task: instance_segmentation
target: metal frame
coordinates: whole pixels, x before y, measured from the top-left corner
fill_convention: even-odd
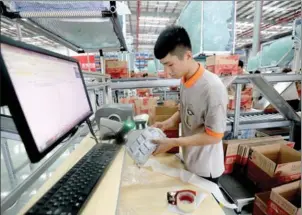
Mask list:
[[[278,127],[282,127],[293,126],[293,120],[301,122],[301,118],[291,111],[290,110],[291,114],[287,111],[282,110],[282,114],[287,117],[286,118],[279,114],[275,114],[273,118],[270,117],[269,121],[264,118],[271,115],[266,115],[262,113],[251,113],[253,115],[248,123],[241,120],[240,116],[251,115],[251,114],[241,114],[240,110],[241,88],[241,84],[253,83],[253,80],[257,79],[263,80],[262,82],[268,83],[287,82],[293,82],[302,80],[302,74],[272,74],[265,74],[243,75],[237,76],[235,80],[231,83],[236,85],[236,91],[235,110],[233,115],[228,117],[227,122],[227,131],[233,131],[235,138],[238,137],[240,130],[251,129],[269,128]],[[141,80],[131,81],[119,79],[115,82],[111,83],[111,89],[126,89],[149,88],[179,86],[181,81],[177,79],[167,79],[147,80],[143,81]],[[281,104],[287,106],[288,111],[288,104],[281,98]],[[273,92],[275,97],[277,92],[273,88],[269,90]],[[273,95],[265,95],[266,97],[270,97]]]
[[[45,29],[45,28],[37,23],[33,20],[31,18],[41,17],[50,18],[50,17],[54,18],[58,18],[62,17],[66,18],[70,17],[74,18],[79,17],[85,18],[90,17],[97,17],[110,18],[113,25],[113,29],[120,43],[120,47],[118,49],[123,51],[127,50],[125,39],[123,35],[122,27],[120,25],[116,11],[116,1],[110,1],[110,7],[108,10],[100,11],[92,11],[91,13],[87,12],[83,13],[83,11],[79,12],[75,11],[70,12],[67,15],[66,12],[57,11],[53,11],[49,14],[45,14],[45,12],[35,12],[36,14],[29,12],[8,12],[7,7],[1,4],[1,8],[3,12],[2,15],[10,19],[16,19],[16,22],[21,24],[34,31],[36,31],[58,43],[63,45],[79,53],[84,53],[85,51],[83,48],[71,42],[66,38],[62,38],[62,37],[55,34],[55,33]],[[22,18],[28,18],[25,22]],[[89,51],[93,51],[90,48]],[[99,49],[103,47],[98,47]],[[114,49],[116,48],[111,48]],[[97,51],[99,50],[94,50]]]

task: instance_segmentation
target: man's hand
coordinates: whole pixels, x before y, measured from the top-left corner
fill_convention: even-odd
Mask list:
[[[157,146],[156,150],[153,153],[153,155],[158,155],[156,154],[164,153],[168,151],[172,148],[175,147],[175,143],[174,139],[165,138],[163,139],[152,140],[153,143],[158,145]]]
[[[166,122],[165,121],[163,122],[157,122],[151,126],[153,127],[161,129],[163,131],[167,130],[169,128]]]

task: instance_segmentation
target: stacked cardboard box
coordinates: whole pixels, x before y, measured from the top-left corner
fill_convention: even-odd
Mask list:
[[[108,74],[110,75],[112,79],[127,78],[129,77],[128,70],[128,66],[127,61],[110,60],[106,60],[105,65],[106,70],[106,74]]]
[[[120,99],[120,103],[129,104],[133,104],[134,108],[134,111],[136,115],[144,114],[148,114],[149,115],[149,119],[151,120],[154,118],[155,114],[155,108],[157,104],[158,97],[129,97],[127,98],[122,98]]]
[[[301,179],[301,153],[297,151],[290,147],[283,144],[273,144],[271,145],[267,145],[252,147],[252,152],[249,160],[247,166],[247,175],[249,179],[253,181],[260,190],[267,191],[274,187],[296,180]]]
[[[246,153],[242,153],[238,151],[238,149],[241,144],[250,145],[259,143],[263,143],[267,144],[275,142],[273,141],[283,140],[283,136],[270,136],[266,137],[263,137],[247,139],[241,139],[229,140],[223,141],[224,152],[225,160],[225,172],[223,173],[227,174],[231,173],[233,170],[235,162],[236,164],[236,160],[238,161],[242,159],[243,156],[245,160],[246,160],[248,156],[248,152]]]
[[[220,76],[231,75],[238,75],[238,66],[239,56],[237,55],[215,55],[207,57],[206,62],[206,69]]]
[[[270,215],[301,215],[301,181],[299,180],[294,182],[277,187],[272,189],[272,191],[270,194],[270,200],[268,201],[267,214]]]

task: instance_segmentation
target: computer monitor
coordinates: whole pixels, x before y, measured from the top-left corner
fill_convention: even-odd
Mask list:
[[[1,44],[0,59],[1,75],[2,95],[9,108],[28,155],[30,161],[34,163],[39,161],[49,152],[67,137],[81,124],[93,114],[92,108],[79,64],[75,59],[20,42],[15,41],[7,37],[1,36]]]

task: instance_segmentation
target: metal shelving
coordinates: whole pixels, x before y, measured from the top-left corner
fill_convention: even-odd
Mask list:
[[[301,113],[300,117],[277,92],[271,84],[282,82],[293,82],[302,80],[302,74],[282,74],[268,74],[246,75],[242,75],[234,77],[221,77],[222,80],[230,79],[228,86],[231,84],[235,84],[237,89],[236,92],[236,101],[234,114],[229,115],[227,122],[227,130],[233,132],[234,138],[238,138],[239,130],[281,127],[293,126],[296,123],[301,123]],[[280,113],[273,114],[257,113],[242,114],[240,110],[240,105],[242,84],[246,84],[251,83],[256,86],[259,91],[275,106]],[[111,83],[111,89],[126,89],[149,88],[180,86],[180,80],[175,79],[139,80],[130,80],[132,79],[123,80],[119,79]]]

